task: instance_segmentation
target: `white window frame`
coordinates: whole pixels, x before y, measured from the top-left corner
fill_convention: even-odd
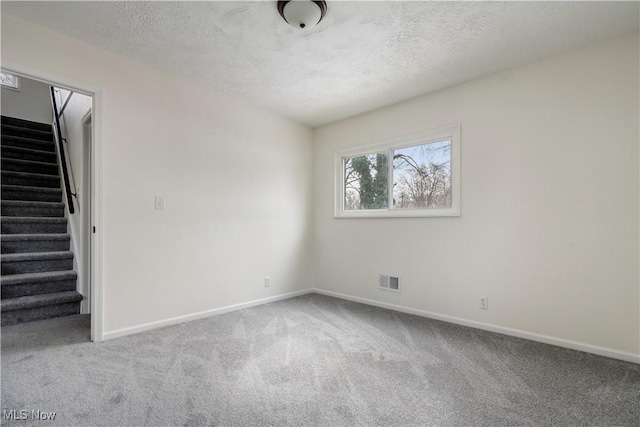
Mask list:
[[[20,90],[20,78],[16,75],[12,73],[7,72],[3,70],[1,71],[3,74],[7,74],[13,76],[15,84],[15,86],[13,85],[9,85],[2,83],[0,85],[2,88],[19,92]]]
[[[428,130],[419,133],[386,140],[362,146],[337,151],[335,155],[335,205],[334,218],[387,218],[410,217],[455,217],[460,216],[460,179],[461,175],[460,164],[460,125],[456,124]],[[451,140],[451,206],[444,208],[390,208],[393,204],[393,163],[392,152],[397,149],[435,142],[444,140]],[[381,152],[388,152],[389,177],[388,192],[389,197],[388,208],[380,209],[345,210],[345,194],[344,171],[346,159]]]

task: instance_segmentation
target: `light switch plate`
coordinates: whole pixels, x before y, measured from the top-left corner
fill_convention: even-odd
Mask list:
[[[165,201],[164,196],[156,196],[155,199],[155,210],[164,210],[165,208]]]

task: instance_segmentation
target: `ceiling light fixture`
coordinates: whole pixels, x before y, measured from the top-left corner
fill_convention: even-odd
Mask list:
[[[322,0],[318,1],[310,0],[287,0],[277,2],[278,11],[285,21],[295,28],[308,29],[312,28],[320,22],[326,14],[327,8],[326,1]]]

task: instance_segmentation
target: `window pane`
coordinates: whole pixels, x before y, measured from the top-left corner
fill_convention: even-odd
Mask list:
[[[344,196],[345,194],[344,207],[345,210],[381,209],[387,209],[388,205],[388,157],[386,152],[382,152],[344,159]]]
[[[393,199],[394,208],[432,208],[451,207],[451,139],[393,150]]]
[[[0,84],[4,86],[7,86],[13,88],[17,88],[17,77],[13,75],[7,73],[1,72],[0,75]]]

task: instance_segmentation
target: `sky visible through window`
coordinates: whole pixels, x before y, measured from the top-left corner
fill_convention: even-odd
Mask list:
[[[435,208],[451,206],[451,140],[440,141],[393,150],[393,196],[394,208]]]

